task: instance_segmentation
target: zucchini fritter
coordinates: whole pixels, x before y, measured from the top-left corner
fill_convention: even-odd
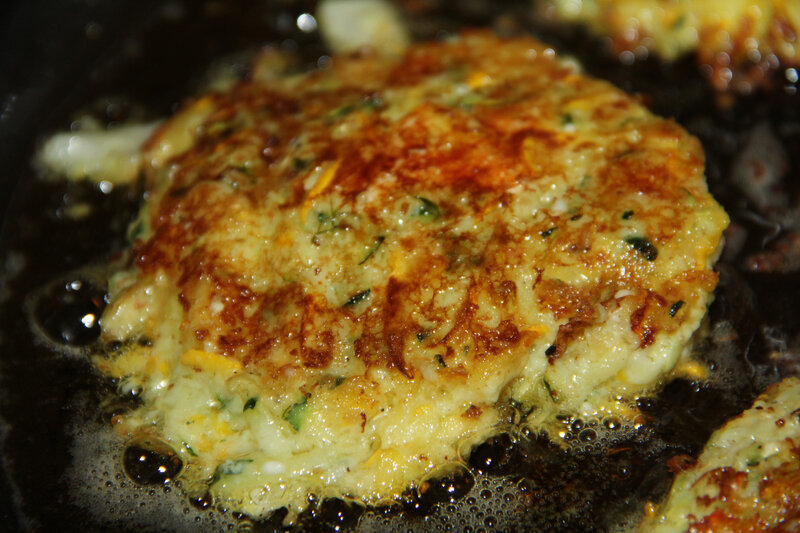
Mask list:
[[[800,393],[800,379],[789,378],[772,386],[756,400],[753,407],[738,416],[712,435],[697,463],[679,474],[660,513],[655,513],[642,524],[642,531],[740,532],[745,531],[794,531],[800,524]]]
[[[800,65],[800,4],[795,0],[546,0],[541,3],[541,12],[548,18],[584,24],[597,34],[610,37],[617,52],[637,52],[647,49],[670,61],[688,53],[696,53],[699,63],[707,68],[711,83],[718,90],[732,89],[748,92],[756,85],[763,83],[769,72],[780,66],[787,68]]]
[[[209,490],[221,505],[259,516],[286,505],[293,514],[308,504],[308,496],[353,498],[368,503],[387,502],[445,465],[462,461],[473,446],[501,428],[503,408],[521,409],[535,428],[562,413],[595,413],[626,408],[637,393],[655,388],[677,362],[704,315],[718,276],[711,270],[728,217],[706,191],[701,144],[671,121],[657,118],[618,88],[581,75],[574,63],[557,59],[553,50],[531,39],[503,40],[486,33],[468,33],[449,41],[412,46],[402,57],[389,59],[362,53],[334,58],[331,64],[309,73],[254,77],[225,92],[210,93],[189,103],[155,133],[143,153],[147,199],[133,232],[129,263],[112,280],[109,305],[102,319],[103,339],[122,347],[95,359],[102,370],[121,379],[123,390],[141,390],[142,407],[114,421],[126,435],[155,434],[172,445],[185,463],[182,486],[192,494]]]

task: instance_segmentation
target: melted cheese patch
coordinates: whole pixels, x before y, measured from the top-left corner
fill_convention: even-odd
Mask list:
[[[96,359],[101,370],[120,379],[124,390],[141,390],[142,406],[117,421],[122,432],[154,434],[171,444],[184,462],[181,486],[191,494],[210,492],[221,506],[260,516],[285,505],[291,516],[308,505],[308,496],[350,498],[372,504],[388,502],[447,465],[463,461],[473,446],[505,427],[500,413],[512,406],[530,414],[527,423],[537,429],[560,413],[613,410],[658,385],[680,358],[704,314],[717,280],[712,268],[728,218],[706,190],[701,145],[671,121],[661,120],[611,85],[584,76],[531,39],[502,40],[484,33],[470,33],[451,41],[413,46],[400,58],[382,58],[365,53],[334,58],[331,67],[306,74],[250,80],[188,104],[147,142],[143,157],[149,197],[135,225],[129,264],[112,279],[109,305],[102,319],[103,337],[122,347]]]

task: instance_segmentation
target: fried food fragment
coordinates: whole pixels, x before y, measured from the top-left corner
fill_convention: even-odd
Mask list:
[[[657,513],[645,520],[640,530],[649,532],[670,531],[723,532],[758,531],[787,531],[795,529],[800,523],[800,440],[800,379],[789,378],[772,386],[758,398],[752,407],[714,433],[695,464],[684,469],[676,478],[669,496]]]
[[[635,55],[650,50],[669,62],[689,53],[696,54],[698,62],[707,69],[712,86],[718,90],[752,91],[754,87],[764,82],[770,72],[780,67],[786,68],[800,66],[800,4],[794,0],[546,0],[537,5],[541,13],[549,19],[583,24],[596,34],[611,37],[615,51],[633,60]]]

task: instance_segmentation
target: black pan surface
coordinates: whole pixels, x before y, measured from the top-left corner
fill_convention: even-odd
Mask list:
[[[281,513],[259,523],[209,507],[207,502],[186,502],[175,485],[136,485],[123,472],[121,443],[98,436],[111,414],[128,406],[112,394],[114,386],[93,373],[81,350],[95,338],[98,328],[83,326],[78,318],[102,307],[103,284],[93,268],[125,245],[125,229],[139,202],[137,191],[120,188],[105,192],[88,184],[47,183],[37,179],[31,162],[37,146],[50,132],[67,130],[80,112],[88,111],[109,125],[134,117],[166,117],[183,98],[197,89],[210,63],[256,47],[268,42],[299,50],[310,63],[325,52],[316,33],[302,33],[294,22],[299,14],[313,11],[313,1],[42,0],[5,4],[0,10],[0,168],[2,231],[0,239],[0,413],[3,423],[3,469],[0,483],[0,529],[11,531],[102,531],[281,530]],[[322,502],[303,515],[293,530],[533,530],[586,531],[616,529],[639,514],[645,501],[661,497],[669,487],[668,459],[681,454],[697,455],[713,429],[750,404],[755,395],[782,376],[799,374],[800,222],[796,213],[800,172],[800,97],[781,71],[771,88],[727,101],[712,93],[691,58],[666,66],[651,58],[626,67],[609,56],[603,42],[575,30],[546,27],[530,17],[528,2],[476,0],[460,2],[407,2],[414,31],[420,38],[434,38],[466,26],[489,26],[502,33],[532,33],[580,59],[589,71],[639,95],[657,113],[674,118],[702,140],[707,153],[709,186],[733,218],[727,249],[719,265],[720,286],[710,314],[707,338],[697,346],[698,354],[716,368],[711,379],[700,383],[678,380],[640,403],[645,416],[635,427],[593,426],[589,421],[564,420],[564,433],[571,444],[567,452],[538,435],[501,435],[478,448],[470,459],[471,470],[433,484],[431,489],[391,508],[367,510],[341,501]],[[762,165],[774,178],[764,199],[748,190],[746,169]],[[88,215],[76,221],[64,213],[81,202],[93,206]]]

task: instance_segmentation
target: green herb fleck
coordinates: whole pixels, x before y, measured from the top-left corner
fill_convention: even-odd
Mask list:
[[[519,413],[523,420],[528,417],[536,408],[535,404],[528,407],[526,407],[525,403],[515,399],[511,399],[510,403],[510,407]]]
[[[334,110],[329,113],[326,119],[329,122],[334,122],[342,118],[357,109],[357,105],[349,104],[351,105],[342,106]]]
[[[629,156],[635,153],[637,151],[633,149],[629,149],[618,154],[614,157],[615,160],[619,160]]]
[[[556,228],[555,226],[541,232],[540,233],[541,236],[545,238],[549,237],[551,235],[556,231],[557,227]]]
[[[421,331],[416,334],[416,337],[419,342],[423,342],[431,333],[428,331]]]
[[[298,432],[306,419],[310,408],[307,403],[308,396],[304,396],[302,400],[289,407],[283,414],[283,418]]]
[[[757,466],[760,462],[760,458],[757,454],[753,456],[746,459],[746,466],[749,467],[753,467]]]
[[[209,135],[219,134],[225,136],[229,135],[233,132],[233,128],[228,122],[222,121],[217,121],[208,126],[206,130]]]
[[[480,94],[472,92],[474,93],[469,93],[460,98],[455,100],[451,105],[457,106],[467,111],[472,111],[476,105],[487,103],[486,97]]]
[[[361,105],[362,108],[372,111],[384,106],[384,103],[379,96],[371,96],[365,100]]]
[[[318,228],[316,234],[324,233],[332,230],[337,228],[335,221],[335,215],[327,212],[320,212],[317,214]]]
[[[144,233],[145,225],[143,220],[139,220],[129,231],[129,241],[133,242],[140,238]]]
[[[346,116],[355,111],[360,110],[373,111],[383,106],[383,102],[378,96],[373,96],[363,100],[362,102],[355,104],[344,105],[330,112],[326,117],[326,121],[330,123],[334,122]]]
[[[579,213],[574,215],[569,219],[572,221],[576,221],[582,218],[583,215]]]
[[[343,376],[337,376],[326,374],[319,380],[318,384],[321,388],[323,386],[330,390],[332,390],[340,386],[347,378]]]
[[[321,211],[317,212],[317,218],[318,226],[313,238],[315,238],[321,234],[334,231],[342,228],[341,221],[347,213],[343,212],[339,209],[335,209],[331,206],[328,211]]]
[[[442,355],[440,354],[436,354],[436,358],[437,362],[441,368],[443,368],[447,367],[447,366]]]
[[[647,237],[632,236],[625,238],[625,242],[631,246],[635,250],[644,258],[649,261],[653,261],[658,257],[658,252],[656,248]]]
[[[198,455],[188,443],[185,442],[183,443],[184,447],[191,456],[197,457]]]
[[[696,205],[697,201],[693,194],[687,189],[683,187],[681,189],[685,196],[685,201],[690,205]]]
[[[229,402],[229,399],[224,398],[218,394],[216,396],[216,400],[219,402],[220,406],[219,408],[222,409],[226,408]]]
[[[294,170],[299,171],[306,169],[310,165],[311,160],[307,158],[303,158],[295,157],[292,161],[293,166]]]
[[[257,403],[257,398],[255,397],[250,397],[245,403],[243,408],[243,412],[249,410],[254,409]]]
[[[628,210],[624,212],[623,211],[622,218],[624,220],[628,220],[632,218],[634,214],[634,211],[632,210]]]
[[[677,300],[670,308],[669,315],[672,317],[674,317],[684,304],[685,302],[681,300]]]
[[[343,307],[349,307],[354,306],[360,303],[369,297],[371,293],[371,289],[367,289],[354,295],[350,298],[343,305]]]
[[[416,199],[420,201],[422,205],[417,209],[416,215],[422,218],[429,220],[433,220],[437,219],[441,217],[441,213],[440,209],[437,204],[426,198],[421,196],[415,196]]]
[[[551,385],[547,379],[543,377],[543,382],[544,386],[550,397],[554,403],[558,403],[560,401],[559,396],[557,391],[553,389]]]
[[[381,235],[375,239],[375,243],[373,247],[368,251],[367,255],[357,264],[362,265],[374,255],[380,247],[385,240],[385,236]]]
[[[569,113],[563,113],[561,116],[561,124],[565,126],[574,124],[574,120],[573,116]]]
[[[215,474],[224,475],[237,475],[242,473],[246,465],[253,462],[253,459],[236,459],[234,460],[228,460],[222,463],[218,466]]]

